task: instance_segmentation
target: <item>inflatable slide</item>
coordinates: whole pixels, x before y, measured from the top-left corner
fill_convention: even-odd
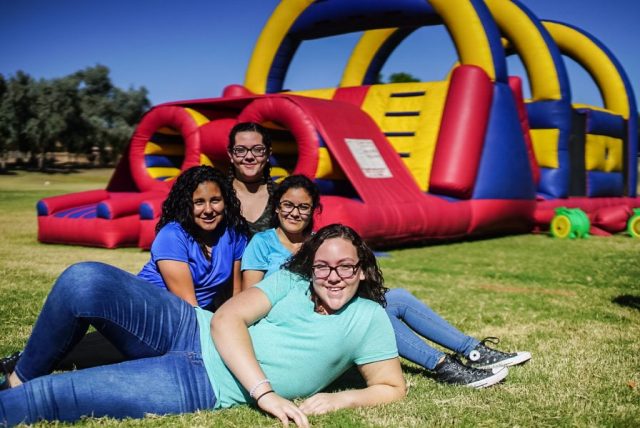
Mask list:
[[[568,180],[576,173],[566,165],[565,122],[577,111],[556,83],[556,98],[523,100],[520,79],[507,76],[508,41],[523,48],[537,37],[542,37],[547,52],[560,50],[544,25],[515,2],[502,1],[511,12],[527,19],[538,36],[511,36],[499,15],[498,1],[460,0],[381,0],[374,3],[360,0],[283,0],[276,8],[257,41],[243,85],[229,85],[220,98],[179,101],[156,106],[144,115],[106,190],[48,198],[38,202],[39,241],[113,247],[133,245],[149,249],[162,202],[177,174],[196,164],[209,164],[224,169],[229,168],[226,147],[228,131],[238,122],[256,121],[271,129],[274,139],[272,169],[274,179],[290,174],[306,174],[320,186],[324,208],[316,227],[337,221],[352,226],[372,245],[381,246],[495,234],[528,232],[543,225],[542,216],[556,199],[570,197]],[[585,136],[610,132],[607,139],[598,138],[584,147],[609,147],[606,160],[584,162],[583,199],[589,201],[615,190],[610,198],[619,202],[637,179],[616,156],[623,156],[629,166],[638,141],[629,137],[630,121],[637,119],[630,85],[627,90],[626,122],[600,121],[602,111],[594,109],[591,122],[580,130]],[[389,84],[376,84],[376,77],[393,50],[414,30],[433,25],[444,26],[453,39],[460,61],[443,81]],[[284,90],[285,75],[298,48],[304,41],[357,31],[363,33],[335,87],[292,92]],[[550,54],[558,82],[566,83],[561,58]],[[545,153],[555,150],[556,162],[545,163]],[[629,207],[640,205],[632,193],[625,198]]]

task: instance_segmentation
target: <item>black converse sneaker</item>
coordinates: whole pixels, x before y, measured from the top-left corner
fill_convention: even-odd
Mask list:
[[[446,355],[443,361],[438,364],[434,370],[434,379],[439,382],[476,388],[484,388],[496,384],[505,378],[508,373],[508,369],[504,367],[494,370],[482,370],[466,366],[461,361],[456,358]]]
[[[22,353],[20,352],[16,352],[8,356],[0,358],[0,373],[4,374],[6,378],[13,372],[18,361]]]
[[[0,358],[0,374],[3,374],[4,380],[0,384],[0,391],[5,390],[10,388],[9,379],[10,374],[14,371],[15,367],[20,356],[22,352],[16,352],[6,357]]]
[[[487,342],[496,345],[499,343],[499,339],[495,337],[487,337],[480,342],[471,352],[467,358],[469,366],[479,369],[490,369],[500,367],[507,367],[521,364],[531,359],[531,354],[528,352],[518,352],[510,353],[502,352],[486,346]]]

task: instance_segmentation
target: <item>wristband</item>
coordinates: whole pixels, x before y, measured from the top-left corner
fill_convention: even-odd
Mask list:
[[[274,390],[269,390],[261,394],[256,398],[255,397],[256,405],[260,399],[264,396],[270,393],[274,393]]]
[[[270,381],[269,380],[265,378],[266,379],[261,380],[254,385],[249,392],[250,397],[255,399],[254,394],[258,388],[260,386],[266,383],[270,383]]]

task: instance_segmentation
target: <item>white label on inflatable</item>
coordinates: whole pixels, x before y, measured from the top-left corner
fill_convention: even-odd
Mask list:
[[[392,174],[373,141],[369,139],[354,139],[346,138],[345,141],[356,161],[366,177],[375,179],[382,178],[391,178]]]

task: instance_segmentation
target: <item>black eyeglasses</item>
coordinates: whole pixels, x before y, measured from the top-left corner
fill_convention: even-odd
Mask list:
[[[361,264],[359,261],[358,263],[354,264],[342,264],[335,267],[323,264],[316,265],[312,266],[313,275],[316,279],[320,279],[322,280],[326,279],[330,276],[332,271],[335,271],[338,276],[343,280],[347,280],[354,277]]]
[[[231,149],[231,151],[234,156],[243,157],[247,155],[249,151],[256,157],[261,157],[265,155],[267,151],[266,146],[262,145],[258,145],[250,148],[243,146],[237,146]]]
[[[282,214],[287,214],[291,213],[294,209],[298,209],[299,215],[306,215],[310,214],[313,208],[311,204],[303,203],[297,205],[289,201],[281,201],[278,205],[280,210]]]

